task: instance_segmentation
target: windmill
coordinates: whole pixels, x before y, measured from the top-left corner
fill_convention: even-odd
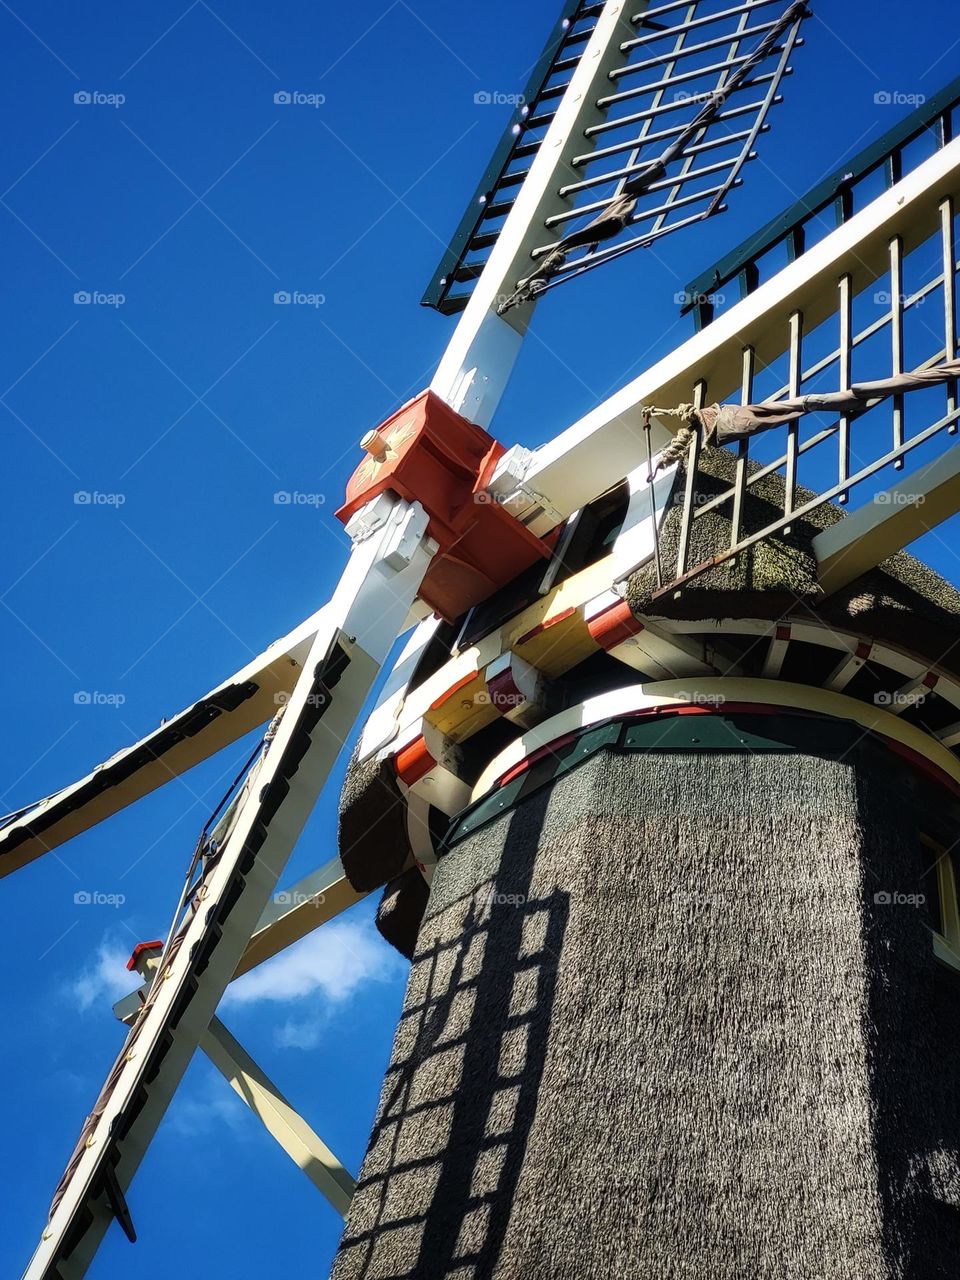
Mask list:
[[[369,434],[340,513],[355,548],[332,600],[269,650],[128,751],[0,826],[0,871],[9,874],[261,725],[264,739],[197,841],[169,934],[130,957],[145,985],[117,1010],[129,1033],[67,1166],[26,1278],[81,1277],[112,1220],[136,1237],[127,1191],[160,1119],[198,1046],[243,1087],[276,1137],[347,1217],[335,1276],[953,1274],[958,1168],[950,985],[960,968],[960,913],[950,849],[960,775],[959,596],[901,549],[958,508],[955,200],[960,192],[960,144],[951,137],[958,81],[687,289],[697,334],[539,450],[502,446],[488,431],[536,305],[561,284],[723,211],[776,107],[807,9],[781,0],[686,0],[650,5],[567,3],[517,114],[424,300],[460,320],[430,388]],[[410,983],[368,1155],[356,1184],[215,1017],[227,984],[381,886],[380,931],[413,960]],[[410,635],[359,740],[341,801],[340,856],[271,903],[278,876],[397,636]],[[878,287],[888,301],[881,317],[862,325],[856,300]],[[934,246],[939,267],[914,286],[916,260]],[[910,167],[910,143],[934,135],[933,153]],[[724,308],[717,292],[736,279],[743,296]],[[825,209],[837,225],[815,241]]]

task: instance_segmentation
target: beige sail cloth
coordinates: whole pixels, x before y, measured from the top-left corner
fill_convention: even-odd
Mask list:
[[[716,447],[744,440],[762,432],[797,421],[808,413],[825,412],[847,415],[862,413],[893,396],[942,385],[960,379],[960,359],[954,359],[915,372],[896,375],[880,380],[854,384],[847,390],[744,405],[715,404],[701,408],[686,403],[668,411],[646,406],[643,417],[677,417],[684,424],[661,455],[658,470],[665,469],[683,458],[688,449],[694,430],[701,429],[703,444]]]

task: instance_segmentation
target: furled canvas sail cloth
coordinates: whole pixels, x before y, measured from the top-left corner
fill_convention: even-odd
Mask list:
[[[699,140],[732,95],[743,85],[777,45],[791,25],[808,15],[806,0],[795,0],[750,55],[724,84],[708,97],[698,114],[663,153],[623,183],[619,195],[594,219],[581,229],[563,238],[541,262],[533,274],[519,284],[516,291],[501,301],[497,312],[502,315],[516,306],[534,299],[565,266],[569,253],[578,248],[596,248],[599,244],[612,239],[627,228],[639,201],[654,182],[666,176],[669,165],[684,157],[691,142]],[[706,219],[715,213],[722,199],[719,194],[701,216]]]
[[[683,404],[674,409],[644,408],[645,417],[672,417],[680,419],[683,425],[663,452],[657,465],[657,471],[663,470],[684,458],[694,431],[702,427],[704,445],[716,447],[738,442],[771,429],[794,422],[809,413],[824,412],[848,415],[865,412],[888,398],[918,390],[936,387],[960,380],[960,359],[953,359],[932,367],[879,380],[854,384],[847,390],[744,405],[716,404],[699,408],[691,404]]]
[[[739,441],[757,433],[792,422],[809,413],[820,412],[847,414],[863,412],[891,396],[945,384],[960,377],[960,358],[913,373],[906,373],[881,380],[854,384],[849,390],[823,394],[813,394],[795,398],[744,406],[728,405],[714,405],[698,410],[707,443],[718,445]]]

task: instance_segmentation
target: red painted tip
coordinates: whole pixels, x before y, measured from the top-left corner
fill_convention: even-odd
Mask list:
[[[130,958],[127,963],[126,967],[128,971],[133,971],[136,967],[138,961],[144,952],[162,951],[164,944],[161,939],[137,944],[132,953]]]

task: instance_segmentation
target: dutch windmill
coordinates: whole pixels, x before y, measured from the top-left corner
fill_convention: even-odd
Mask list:
[[[354,549],[331,601],[214,690],[85,778],[0,824],[0,873],[14,872],[262,725],[264,740],[197,841],[169,935],[133,953],[144,986],[116,1008],[128,1034],[64,1173],[26,1280],[82,1277],[112,1220],[135,1239],[134,1174],[197,1048],[235,1080],[279,1141],[347,1219],[334,1277],[417,1276],[953,1276],[960,1237],[960,1144],[951,1035],[960,961],[960,912],[950,849],[960,787],[960,595],[902,549],[960,508],[955,290],[960,141],[952,137],[957,81],[688,287],[695,335],[541,448],[504,447],[489,431],[535,307],[585,274],[724,212],[770,125],[808,10],[785,0],[568,1],[512,122],[424,300],[457,323],[430,388],[369,435],[340,512]],[[376,890],[379,928],[413,966],[369,1151],[356,1183],[215,1017],[227,985]],[[399,635],[408,640],[361,732],[341,800],[340,857],[277,896],[278,877]],[[868,290],[889,303],[866,324],[859,303]]]

